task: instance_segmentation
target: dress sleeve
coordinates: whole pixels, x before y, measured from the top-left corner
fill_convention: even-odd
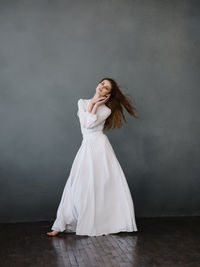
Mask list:
[[[85,128],[92,128],[99,125],[101,123],[111,114],[111,110],[110,109],[102,110],[101,113],[97,114],[93,114],[86,109],[84,103],[83,99],[79,99],[78,102],[78,110],[77,114],[79,118],[81,125]]]

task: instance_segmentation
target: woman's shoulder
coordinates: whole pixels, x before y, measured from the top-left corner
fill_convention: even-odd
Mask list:
[[[78,98],[77,104],[79,108],[86,108],[89,102],[88,103],[88,99],[84,99],[80,98],[79,100]]]
[[[111,114],[112,111],[106,104],[105,107],[107,111],[107,112]]]
[[[80,99],[79,98],[77,102],[78,104],[85,103],[87,102],[87,99],[83,99],[81,98]]]
[[[90,100],[88,99],[84,99],[80,98],[79,100],[78,98],[78,102],[88,102]]]

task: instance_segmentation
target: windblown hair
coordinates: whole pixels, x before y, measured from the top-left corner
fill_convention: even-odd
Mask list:
[[[123,111],[123,107],[126,109],[129,114],[135,118],[139,118],[140,117],[135,114],[136,109],[137,108],[133,106],[132,101],[132,96],[129,94],[123,94],[120,89],[120,87],[115,80],[107,77],[104,77],[100,82],[104,80],[106,80],[110,81],[112,87],[111,91],[111,95],[109,99],[105,104],[105,105],[109,107],[112,111],[110,115],[106,120],[104,126],[104,130],[114,129],[115,128],[120,129],[122,126],[122,118],[125,122],[127,122]]]

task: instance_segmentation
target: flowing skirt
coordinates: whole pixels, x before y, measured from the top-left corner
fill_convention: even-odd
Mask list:
[[[51,229],[62,232],[74,232],[78,235],[98,236],[105,234],[117,233],[122,231],[129,232],[137,231],[135,219],[134,206],[130,191],[123,171],[108,138],[102,131],[98,132],[94,132],[84,135],[81,145],[75,157],[71,168],[70,173],[65,185],[57,212],[57,217]]]

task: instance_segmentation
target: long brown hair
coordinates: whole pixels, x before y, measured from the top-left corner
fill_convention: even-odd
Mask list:
[[[127,122],[123,111],[123,107],[126,109],[129,114],[135,118],[139,118],[140,117],[135,114],[136,109],[137,108],[133,106],[132,102],[133,100],[131,95],[129,94],[123,94],[120,89],[120,87],[114,79],[106,77],[105,76],[102,80],[101,78],[100,84],[103,80],[107,80],[110,81],[112,87],[111,90],[111,95],[109,99],[105,104],[105,105],[109,107],[112,111],[110,115],[106,120],[104,126],[104,130],[114,129],[115,128],[120,129],[122,126],[122,118],[125,122]]]

